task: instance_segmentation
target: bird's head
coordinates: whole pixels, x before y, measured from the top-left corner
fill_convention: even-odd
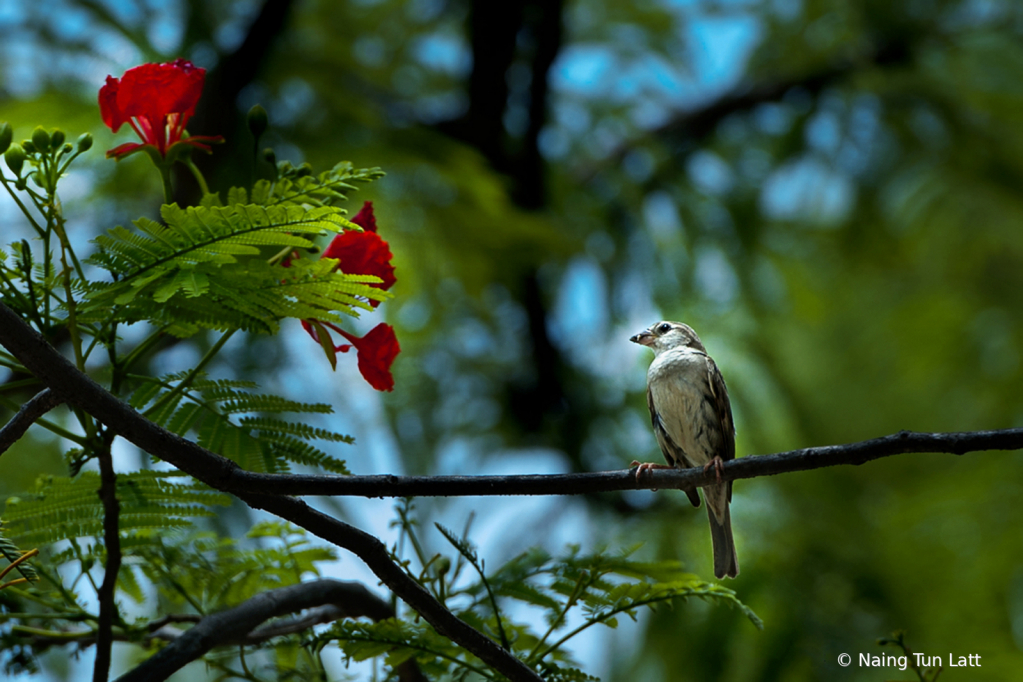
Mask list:
[[[676,348],[688,347],[701,352],[707,352],[694,330],[684,323],[666,321],[662,321],[654,324],[648,328],[631,337],[630,341],[642,345],[650,347],[656,354]]]

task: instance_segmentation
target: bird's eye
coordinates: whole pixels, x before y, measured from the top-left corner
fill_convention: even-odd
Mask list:
[[[658,331],[662,334],[667,333],[672,328],[670,324],[668,323],[663,323],[658,327]]]

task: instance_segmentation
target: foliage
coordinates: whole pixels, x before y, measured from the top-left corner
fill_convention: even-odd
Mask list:
[[[398,511],[402,533],[416,550],[420,571],[412,571],[413,561],[399,555],[394,558],[450,610],[542,674],[546,681],[598,680],[582,671],[565,646],[570,640],[595,625],[616,629],[621,615],[637,622],[643,610],[672,606],[694,599],[735,607],[758,628],[763,627],[759,618],[737,598],[734,592],[685,572],[677,561],[644,562],[630,557],[638,547],[626,551],[583,553],[577,545],[556,557],[537,547],[520,554],[488,574],[478,551],[468,539],[438,524],[437,529],[458,554],[452,557],[437,553],[425,561],[409,501],[400,503]],[[362,661],[379,657],[391,670],[411,659],[430,677],[459,680],[478,675],[488,679],[499,679],[484,664],[437,633],[425,622],[390,619],[372,623],[350,620],[340,621],[308,641],[317,648],[338,642],[348,661]]]
[[[127,559],[118,576],[118,593],[141,605],[156,600],[178,617],[201,616],[240,604],[255,595],[319,575],[318,563],[335,561],[336,551],[312,543],[303,530],[282,522],[268,521],[257,524],[241,539],[187,529],[170,530],[168,525],[136,527],[121,540]],[[47,552],[37,561],[40,575],[31,590],[15,588],[8,590],[7,612],[0,614],[0,622],[13,626],[4,629],[5,664],[9,673],[33,669],[32,646],[25,646],[25,637],[34,634],[72,642],[94,639],[98,617],[78,585],[92,581],[89,570],[106,557],[101,544],[82,538],[70,537],[68,549]],[[159,644],[150,638],[152,618],[117,618],[116,634],[152,650]],[[274,654],[299,665],[295,658],[299,638],[284,636],[273,641]],[[214,669],[228,671],[231,662],[220,652],[213,652],[206,661]],[[305,656],[300,665],[313,671],[318,667]]]
[[[249,185],[249,176],[272,178],[271,165],[225,149],[254,147],[235,115],[237,103],[261,99],[275,120],[266,142],[324,169],[342,157],[387,167],[389,176],[361,191],[387,207],[401,280],[390,316],[413,363],[397,364],[397,389],[377,412],[346,388],[332,397],[359,409],[338,411],[361,441],[395,444],[385,462],[412,473],[612,469],[656,454],[642,395],[643,364],[624,339],[657,318],[684,319],[698,330],[726,376],[736,415],[740,455],[851,441],[897,431],[996,428],[1023,423],[1020,192],[1021,5],[1013,1],[882,3],[875,0],[725,3],[616,3],[600,0],[564,4],[557,30],[541,32],[539,3],[529,3],[502,64],[472,54],[517,21],[472,24],[473,9],[525,7],[526,3],[296,2],[275,36],[245,42],[243,69],[232,58],[257,5],[215,0],[205,3],[138,4],[127,14],[94,2],[71,2],[57,25],[47,3],[25,3],[8,32],[39,52],[29,60],[20,49],[0,56],[13,78],[3,113],[21,131],[42,123],[93,132],[103,149],[117,144],[96,119],[96,66],[119,54],[206,55],[235,74],[248,73],[210,118],[235,124],[198,130],[228,137],[211,159],[220,187]],[[953,457],[927,455],[736,484],[732,515],[744,572],[735,587],[771,626],[758,634],[732,612],[652,613],[640,639],[605,664],[607,680],[657,679],[683,670],[694,680],[857,679],[855,669],[838,670],[834,656],[892,626],[906,627],[928,647],[985,652],[976,680],[1010,680],[1023,663],[1019,633],[1006,626],[1023,615],[1017,541],[1020,455]],[[524,522],[478,542],[489,557],[506,557],[540,538],[577,537],[584,545],[644,541],[648,550],[701,571],[708,555],[704,517],[663,492],[550,503],[420,502],[423,518],[450,518],[470,508],[497,524],[511,506]],[[139,160],[89,167],[88,199],[66,201],[80,236],[149,216],[156,183]],[[37,464],[59,474],[61,444],[44,432],[0,458],[0,485],[6,495],[31,486]],[[276,337],[262,336],[234,349],[230,370],[268,386],[291,351]],[[483,110],[501,139],[487,148],[460,122]],[[526,208],[515,196],[523,175],[539,179],[547,194]],[[0,392],[11,412],[39,386],[29,383]],[[210,335],[202,331],[172,347],[184,353],[206,353]],[[4,243],[10,276],[24,289],[20,252]],[[540,171],[516,157],[494,158],[494,150],[538,152]],[[29,266],[50,289],[59,275],[34,257]],[[4,300],[28,317],[37,306],[4,290]],[[504,91],[506,107],[481,109],[479,96]],[[40,316],[63,344],[63,318]],[[549,399],[542,411],[529,386],[538,381]],[[103,377],[102,353],[92,354],[93,375]],[[555,58],[546,83],[535,64]],[[553,33],[561,42],[548,51],[539,40]],[[259,204],[247,194],[225,204]],[[28,379],[12,371],[4,386]],[[258,68],[248,48],[262,47]]]
[[[4,528],[8,538],[20,546],[41,546],[81,537],[102,535],[104,510],[96,491],[100,488],[99,474],[86,470],[73,478],[46,476],[38,482],[35,489],[20,496],[8,499],[4,513]],[[230,498],[175,472],[137,471],[117,477],[118,495],[125,505],[119,518],[121,532],[127,535],[142,531],[191,527],[195,518],[214,515],[209,505],[227,505]]]
[[[288,471],[289,464],[309,465],[338,474],[349,474],[344,462],[311,445],[311,439],[352,444],[352,437],[297,422],[287,421],[266,415],[278,413],[329,414],[334,410],[327,404],[306,404],[270,394],[254,393],[248,390],[256,386],[251,382],[225,379],[213,380],[202,378],[201,373],[184,372],[159,378],[136,377],[141,383],[127,401],[156,423],[179,435],[194,434],[198,443],[207,449],[235,461],[248,470],[279,473]],[[248,415],[232,420],[232,415]]]
[[[36,232],[42,248],[22,239],[0,253],[0,287],[6,301],[51,341],[67,333],[80,372],[97,349],[105,350],[109,365],[99,378],[155,423],[251,470],[278,473],[297,465],[340,474],[348,473],[343,461],[312,444],[316,440],[337,444],[353,443],[351,436],[277,416],[283,414],[330,414],[332,407],[256,391],[252,381],[209,378],[203,369],[237,331],[275,333],[284,317],[333,326],[388,297],[354,259],[341,264],[337,258],[303,259],[299,253],[319,251],[314,238],[362,228],[344,218],[346,192],[381,175],[377,169],[359,170],[344,162],[316,176],[307,165],[278,164],[271,179],[227,191],[227,203],[208,192],[196,206],[162,205],[160,222],[144,217],[134,221],[135,230],[117,227],[93,240],[93,254],[81,261],[68,235],[57,187],[72,161],[92,146],[87,134],[75,145],[63,144],[64,132],[35,129],[30,140],[11,146],[11,125],[0,125],[10,177],[0,172],[0,180]],[[123,593],[139,604],[161,603],[181,618],[184,610],[200,616],[241,603],[269,589],[295,584],[317,573],[316,562],[336,560],[334,550],[312,545],[301,530],[276,521],[256,524],[247,543],[209,531],[214,506],[230,506],[231,499],[177,471],[142,469],[114,470],[115,425],[98,423],[83,410],[73,409],[74,431],[46,418],[36,423],[76,445],[65,454],[69,475],[42,475],[31,489],[8,498],[4,510],[0,552],[22,577],[5,583],[4,640],[9,670],[33,670],[32,654],[60,643],[94,644],[112,636],[152,647],[152,617],[129,623],[118,597]],[[169,335],[184,339],[204,329],[225,332],[192,369],[158,377],[131,370]],[[186,138],[170,155],[151,153],[170,199],[170,167],[179,162],[200,175],[188,155],[198,138]],[[146,322],[150,333],[126,348],[118,329]],[[280,659],[296,665],[297,638],[275,643]],[[376,379],[387,378],[397,341],[384,362],[369,363]],[[110,589],[96,581],[94,571],[119,567]],[[300,667],[322,674],[320,660],[306,656]],[[219,651],[208,660],[214,668],[231,671]],[[2,354],[4,367],[27,373],[14,357]],[[132,126],[172,125],[165,115]],[[358,339],[360,351],[373,352],[372,338]],[[203,72],[182,61],[173,65],[194,74]],[[17,389],[31,381],[8,383],[3,389]],[[93,278],[97,267],[106,271],[107,280]],[[44,548],[22,554],[19,545]],[[59,261],[51,250],[51,240],[59,246]],[[179,140],[181,125],[170,132]]]

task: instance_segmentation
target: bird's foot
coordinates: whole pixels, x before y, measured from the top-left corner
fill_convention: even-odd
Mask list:
[[[712,466],[715,470],[716,478],[719,485],[722,481],[723,461],[720,456],[716,456],[704,465],[703,470],[705,475]]]
[[[636,467],[636,471],[635,475],[638,483],[645,472],[657,469],[674,469],[675,467],[666,464],[650,463],[642,463],[636,460],[632,460],[630,467]]]

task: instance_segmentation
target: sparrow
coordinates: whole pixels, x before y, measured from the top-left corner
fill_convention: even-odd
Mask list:
[[[721,373],[692,328],[680,322],[661,321],[631,337],[630,341],[651,348],[655,355],[647,374],[647,402],[656,439],[668,465],[635,462],[637,480],[646,470],[703,466],[705,470],[715,466],[719,482],[722,462],[735,457],[734,425],[727,390]],[[714,573],[717,578],[736,577],[739,573],[729,513],[732,483],[728,481],[703,487],[709,515],[714,561]],[[694,506],[699,507],[700,497],[696,490],[690,489],[685,492]]]

